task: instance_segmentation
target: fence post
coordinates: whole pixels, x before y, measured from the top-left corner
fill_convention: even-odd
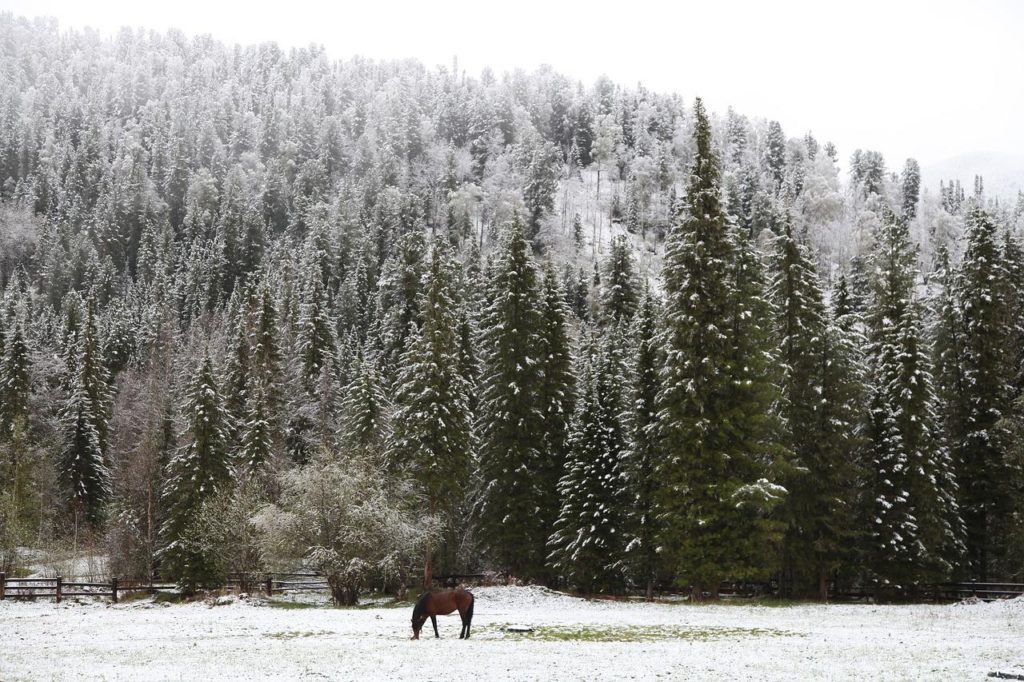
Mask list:
[[[118,579],[114,576],[111,581],[111,589],[112,603],[118,603]]]
[[[60,604],[61,600],[62,584],[62,579],[59,575],[56,579],[56,591],[55,589],[56,603]]]
[[[273,590],[273,584],[272,575],[268,574],[265,580],[265,587],[266,593],[268,598],[272,596]]]
[[[4,572],[0,572],[0,600],[3,600],[5,597],[5,591],[6,575]]]

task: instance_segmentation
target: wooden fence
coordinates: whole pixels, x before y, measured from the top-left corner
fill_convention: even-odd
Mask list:
[[[74,597],[89,596],[110,598],[114,604],[118,602],[119,593],[126,591],[119,583],[117,577],[106,583],[96,582],[65,581],[62,577],[48,578],[14,578],[8,579],[4,573],[0,573],[0,600],[7,598],[23,599],[54,598],[58,604],[64,597]]]
[[[830,600],[843,602],[894,601],[949,603],[974,598],[987,601],[1024,596],[1024,583],[961,582],[923,585],[907,590],[888,590],[881,593],[870,587],[852,588],[829,593]],[[175,585],[119,581],[116,577],[107,582],[89,582],[67,581],[62,578],[8,578],[0,572],[0,599],[23,599],[54,598],[58,603],[65,597],[93,597],[108,598],[116,604],[120,596],[127,592],[146,592],[151,593],[176,589]],[[294,573],[233,575],[228,576],[227,586],[236,590],[259,591],[268,596],[300,592],[322,592],[330,590],[327,578],[323,574],[307,572]],[[722,591],[722,596],[747,597],[759,594],[771,596],[770,585],[759,588],[750,584],[729,584]],[[483,574],[434,575],[434,582],[446,586],[466,580],[483,578]]]

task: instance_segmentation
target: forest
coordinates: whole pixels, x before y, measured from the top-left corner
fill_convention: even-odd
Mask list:
[[[332,60],[320,47],[230,46],[204,36],[124,30],[111,37],[0,13],[0,570],[14,576],[47,553],[105,557],[109,575],[176,581],[186,593],[219,587],[229,576],[308,567],[327,574],[336,601],[353,604],[366,589],[429,583],[431,574],[484,572],[593,594],[683,590],[715,598],[724,583],[773,581],[782,595],[823,598],[838,585],[904,591],[943,580],[1024,581],[1024,197],[988,197],[981,177],[924,187],[914,158],[893,166],[876,150],[838,150],[807,132],[789,137],[778,122],[601,79],[587,86],[552,71],[465,74],[456,63],[431,69],[415,61]]]

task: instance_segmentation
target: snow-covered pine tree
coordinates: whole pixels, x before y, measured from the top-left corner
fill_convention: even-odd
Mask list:
[[[807,249],[794,238],[789,220],[775,243],[772,264],[771,297],[777,312],[776,335],[781,370],[781,408],[786,444],[791,453],[781,479],[788,493],[779,513],[787,527],[783,554],[782,593],[817,593],[821,600],[827,600],[828,575],[849,555],[856,472],[852,462],[854,421],[855,377],[845,333],[833,325],[824,306],[821,286]]]
[[[79,334],[70,333],[66,357],[68,398],[62,410],[65,440],[61,457],[60,476],[69,498],[72,514],[91,524],[101,522],[104,506],[110,491],[107,451],[108,424],[111,396],[107,380],[107,373],[100,354],[94,308],[90,303]]]
[[[0,353],[0,442],[10,437],[16,421],[27,418],[30,386],[30,361],[24,333],[20,321],[15,321],[7,334]]]
[[[1016,355],[1011,345],[1015,323],[1010,306],[1014,283],[1010,281],[1000,247],[995,220],[975,202],[970,202],[967,218],[966,246],[955,286],[960,309],[962,340],[962,431],[954,434],[951,443],[958,468],[959,500],[966,527],[967,566],[973,580],[987,581],[996,577],[992,572],[993,564],[1005,549],[997,531],[1000,517],[1008,513],[1011,502],[1008,496],[1021,469],[1008,460],[1000,421],[1011,409]]]
[[[423,233],[419,230],[414,230],[401,238],[384,264],[381,276],[377,305],[380,318],[380,336],[383,350],[380,360],[385,377],[392,381],[397,373],[401,357],[407,346],[410,333],[420,324],[420,298],[426,266],[425,259],[427,248]]]
[[[567,320],[569,315],[564,292],[551,260],[545,260],[542,270],[543,278],[541,285],[541,327],[539,331],[539,351],[542,374],[539,392],[534,399],[543,411],[544,444],[537,474],[542,491],[542,502],[545,507],[541,514],[542,518],[555,519],[560,511],[555,488],[564,473],[567,455],[569,422],[574,411],[575,385]],[[552,494],[545,498],[547,491]]]
[[[962,525],[956,501],[956,480],[951,461],[940,436],[935,392],[932,383],[931,368],[922,335],[921,308],[914,295],[914,268],[917,253],[910,241],[907,226],[889,213],[876,239],[872,267],[872,297],[869,313],[869,422],[866,466],[870,467],[866,501],[872,517],[867,562],[880,593],[893,586],[905,589],[926,580],[947,576],[962,547]]]
[[[657,543],[659,523],[655,501],[660,483],[657,474],[663,454],[658,435],[657,397],[661,387],[659,373],[663,360],[658,340],[661,311],[660,302],[646,286],[639,302],[637,312],[627,336],[632,352],[628,385],[631,392],[631,402],[627,409],[625,422],[629,432],[628,447],[624,463],[624,473],[630,502],[627,525],[629,537],[626,552],[628,571],[632,579],[643,585],[648,599],[652,598],[654,585],[661,567]]]
[[[393,439],[389,455],[396,469],[405,469],[418,482],[427,501],[429,513],[442,516],[445,530],[440,555],[447,570],[453,570],[461,527],[458,514],[465,498],[469,478],[472,416],[469,409],[470,382],[462,373],[457,271],[451,251],[443,242],[437,241],[433,247],[425,283],[426,287],[419,305],[422,316],[422,326],[412,330],[409,344],[401,359],[396,390]],[[424,568],[424,586],[429,590],[433,569],[433,549],[428,542]]]
[[[480,412],[478,419],[480,474],[483,486],[483,502],[480,512],[480,537],[495,562],[517,577],[531,579],[543,576],[547,541],[554,519],[541,518],[537,512],[546,506],[541,496],[550,493],[538,475],[544,460],[545,430],[543,409],[535,400],[543,380],[541,330],[543,321],[540,284],[519,217],[515,217],[504,238],[488,287],[489,305],[482,315],[479,344],[483,351],[480,385]]]
[[[760,395],[762,377],[755,388],[739,386],[753,371],[768,366],[764,347],[754,349],[755,357],[742,357],[758,340],[734,339],[738,318],[738,275],[749,281],[748,261],[736,266],[736,249],[720,199],[718,161],[712,149],[711,127],[700,99],[695,106],[695,156],[685,204],[668,240],[663,273],[666,293],[664,329],[661,344],[666,354],[658,403],[665,454],[658,473],[663,484],[657,494],[659,516],[664,522],[659,542],[680,584],[689,585],[698,597],[707,589],[714,595],[723,579],[741,578],[761,572],[764,566],[747,553],[758,543],[753,522],[760,516],[750,505],[738,504],[736,497],[760,479],[762,442],[752,453],[750,440],[767,415],[747,412],[746,408],[767,409]],[[759,423],[738,423],[749,418]]]
[[[620,236],[613,239],[608,257],[605,261],[601,278],[601,290],[600,295],[603,319],[611,324],[631,321],[636,311],[640,293],[640,289],[631,248],[625,236]]]
[[[368,347],[364,347],[358,351],[352,367],[352,379],[346,389],[342,404],[342,441],[348,450],[356,454],[378,461],[384,452],[385,446],[390,437],[391,412],[392,406],[386,394],[377,366],[376,358]]]
[[[581,392],[571,425],[569,443],[569,458],[558,486],[561,509],[549,541],[551,565],[571,586],[585,592],[603,592],[621,590],[625,577],[625,545],[628,539],[624,530],[627,508],[630,502],[623,475],[626,429],[623,420],[626,410],[624,343],[618,327],[609,327],[605,333],[590,339],[581,353],[578,372]]]
[[[162,549],[160,553],[162,576],[178,583],[186,593],[220,584],[223,578],[213,559],[203,550],[198,538],[194,537],[194,524],[204,502],[229,486],[231,480],[228,441],[225,422],[226,410],[216,379],[208,349],[204,354],[199,368],[189,385],[182,410],[188,429],[184,437],[186,443],[166,465],[165,480],[161,498],[167,514],[161,531]]]

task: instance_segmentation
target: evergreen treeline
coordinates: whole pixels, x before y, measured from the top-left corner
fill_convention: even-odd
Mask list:
[[[784,593],[826,596],[832,584],[905,589],[943,579],[1020,580],[1024,572],[1024,198],[1011,208],[950,183],[931,196],[913,159],[896,175],[877,151],[855,151],[848,182],[840,182],[835,147],[735,113],[713,118],[700,104],[601,81],[587,88],[550,71],[474,77],[413,62],[331,61],[316,48],[229,47],[205,38],[123,32],[110,41],[0,14],[0,570],[15,570],[37,549],[108,554],[111,572],[145,577],[156,570],[190,590],[220,584],[228,574],[302,562],[327,572],[338,601],[354,601],[361,586],[408,584],[414,574],[494,569],[525,579],[605,592],[675,586],[715,595],[723,582],[777,579]]]

